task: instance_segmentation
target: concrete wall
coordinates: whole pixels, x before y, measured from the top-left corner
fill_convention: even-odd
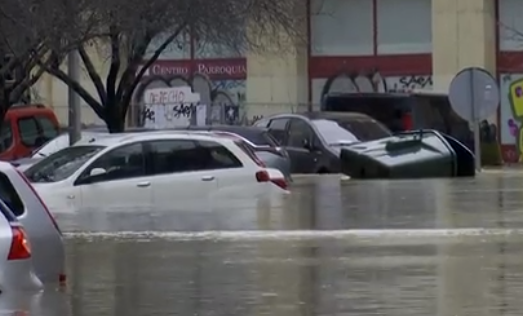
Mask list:
[[[305,47],[293,47],[286,53],[279,55],[268,56],[252,53],[247,55],[247,75],[246,94],[247,98],[246,103],[247,110],[250,116],[263,116],[277,112],[285,112],[298,110],[297,106],[301,104],[306,107],[308,95],[307,53]]]
[[[496,50],[495,5],[493,0],[435,0],[432,1],[433,73],[434,89],[447,91],[451,80],[461,69],[472,66],[484,67],[494,75],[496,71]]]

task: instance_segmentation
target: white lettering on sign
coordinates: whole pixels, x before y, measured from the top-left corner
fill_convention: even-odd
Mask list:
[[[187,75],[189,72],[189,67],[183,66],[166,66],[158,65],[159,64],[151,66],[151,73],[154,75]]]
[[[212,65],[198,64],[197,67],[198,72],[203,74],[212,75],[220,75],[224,74],[233,75],[243,74],[246,73],[246,69],[245,65]]]
[[[150,89],[146,91],[144,96],[145,102],[143,114],[144,127],[149,128],[159,129],[181,127],[189,126],[191,122],[191,116],[194,110],[200,101],[200,95],[197,93],[193,93],[191,88],[187,86],[185,87],[180,87],[160,88]]]

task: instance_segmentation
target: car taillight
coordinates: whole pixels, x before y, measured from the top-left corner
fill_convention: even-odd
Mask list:
[[[31,251],[28,239],[26,234],[23,228],[16,226],[12,226],[12,241],[7,260],[19,260],[26,259],[31,257]]]
[[[44,202],[40,196],[36,191],[30,182],[24,174],[24,173],[17,169],[16,170],[20,176],[24,181],[33,193],[37,198],[45,210],[47,214],[48,215],[57,231],[62,235],[62,233],[54,217],[51,213],[47,206]]]
[[[256,178],[257,182],[271,182],[281,188],[285,190],[289,189],[288,188],[288,184],[286,180],[282,178],[278,178],[272,179],[271,178],[269,174],[266,170],[261,170],[256,173]]]
[[[288,188],[288,184],[286,180],[282,178],[278,178],[280,179],[271,179],[271,182],[278,186],[279,187],[285,190],[289,189]]]
[[[268,172],[264,170],[262,170],[257,172],[256,173],[256,178],[257,182],[269,182],[270,180],[270,176]]]

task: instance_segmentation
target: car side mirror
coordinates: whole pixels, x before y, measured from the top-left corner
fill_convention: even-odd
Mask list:
[[[89,175],[90,177],[99,176],[107,173],[106,169],[102,168],[94,168],[90,171]]]

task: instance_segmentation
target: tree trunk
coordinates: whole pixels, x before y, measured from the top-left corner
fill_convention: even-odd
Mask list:
[[[5,117],[7,113],[8,109],[8,108],[4,106],[0,106],[0,129],[3,126]]]
[[[124,132],[125,128],[125,120],[120,116],[121,108],[121,104],[117,103],[105,104],[105,111],[104,120],[110,133],[119,133]]]
[[[3,124],[4,120],[4,119],[11,105],[10,100],[10,95],[5,86],[0,88],[1,89],[0,94],[0,129]]]

